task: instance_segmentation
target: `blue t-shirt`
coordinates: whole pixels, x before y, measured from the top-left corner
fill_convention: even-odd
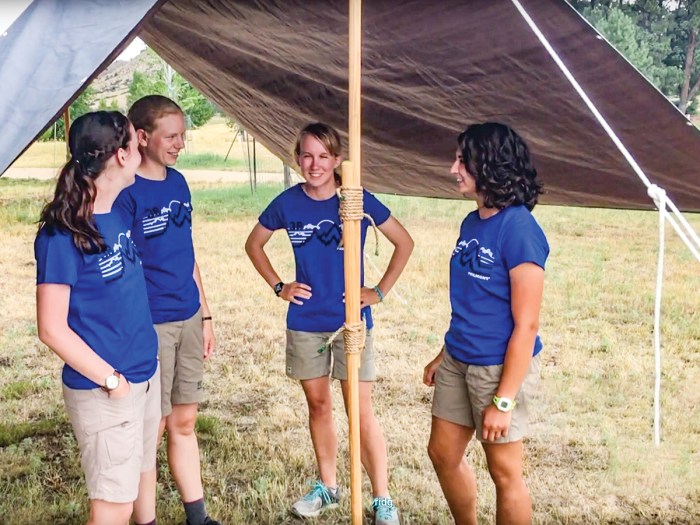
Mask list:
[[[132,219],[132,237],[142,259],[153,322],[157,324],[190,319],[200,307],[199,291],[193,276],[195,260],[192,238],[192,207],[190,190],[182,174],[175,169],[167,168],[165,179],[160,181],[143,178],[137,175],[134,184],[123,190],[113,206],[123,209]]]
[[[152,323],[141,262],[131,238],[128,218],[114,209],[111,213],[94,215],[94,222],[108,249],[98,254],[85,254],[76,247],[70,234],[44,226],[37,236],[34,246],[37,265],[37,284],[64,284],[71,286],[68,317],[68,326],[101,357],[133,383],[147,381],[154,373],[157,366],[157,336]],[[73,389],[91,389],[99,386],[66,364],[62,374],[64,384]]]
[[[296,281],[311,286],[312,298],[303,301],[301,306],[290,303],[287,316],[287,327],[292,330],[312,332],[328,332],[337,330],[345,322],[345,306],[343,301],[344,285],[344,263],[343,248],[339,245],[342,238],[342,224],[339,214],[339,198],[335,195],[327,200],[319,201],[309,198],[299,183],[278,195],[259,217],[260,224],[269,230],[286,229],[294,252],[296,267]],[[390,217],[390,210],[368,192],[363,191],[363,211],[370,215],[378,226],[382,224]],[[371,308],[366,307],[361,310],[368,329],[373,327]],[[365,218],[361,224],[361,241],[364,246],[369,220]],[[362,260],[361,267],[361,284],[364,273]]]
[[[511,292],[509,271],[520,264],[529,262],[544,268],[549,252],[549,245],[542,229],[525,206],[509,206],[487,219],[481,219],[477,211],[470,213],[462,223],[459,237],[450,261],[450,297],[452,309],[451,323],[445,338],[446,349],[454,359],[468,364],[484,366],[502,364],[514,326],[511,308]],[[533,350],[533,356],[540,352],[542,344],[538,334]]]

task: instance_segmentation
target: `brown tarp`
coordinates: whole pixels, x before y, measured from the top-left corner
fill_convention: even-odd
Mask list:
[[[528,140],[548,192],[542,202],[571,205],[638,208],[654,208],[646,190],[509,0],[364,0],[363,15],[363,185],[372,191],[455,198],[455,185],[448,173],[456,145],[456,134],[468,123],[494,119],[511,125]],[[111,0],[36,0],[0,41],[0,118],[6,128],[0,138],[0,173],[22,151],[133,36],[139,35],[193,84],[279,156],[291,164],[290,149],[297,129],[310,121],[324,120],[343,130],[347,128],[347,0],[137,0],[115,3]],[[653,183],[662,186],[682,210],[700,211],[700,133],[687,119],[611,47],[563,0],[520,0]]]
[[[509,0],[443,0],[437,1],[365,0],[363,10],[363,185],[374,191],[426,196],[455,197],[455,185],[448,173],[458,133],[467,123],[494,120],[510,124],[528,140],[548,192],[542,202],[569,205],[638,208],[653,208],[644,187]],[[297,128],[317,118],[347,130],[347,2],[339,0],[228,1],[169,0],[145,25],[140,36],[169,63],[281,158],[291,162],[289,151]],[[664,187],[681,209],[700,211],[700,136],[697,129],[567,4],[558,0],[522,0],[523,5],[654,184]]]

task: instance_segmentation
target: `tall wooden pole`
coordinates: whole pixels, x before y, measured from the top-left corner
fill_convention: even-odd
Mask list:
[[[70,115],[70,105],[65,110],[63,115],[64,123],[64,135],[66,147],[66,159],[70,159],[71,155],[69,147],[69,133],[71,124]],[[55,141],[57,137],[54,137]]]
[[[350,0],[349,23],[349,86],[348,93],[349,103],[348,124],[349,146],[349,162],[344,163],[342,171],[343,185],[347,187],[356,188],[361,186],[361,0]],[[351,514],[351,525],[362,525],[363,518],[362,507],[362,482],[360,453],[359,382],[360,353],[352,353],[347,355],[349,399],[350,464]],[[360,310],[361,220],[344,221],[343,229],[346,325],[361,323]]]

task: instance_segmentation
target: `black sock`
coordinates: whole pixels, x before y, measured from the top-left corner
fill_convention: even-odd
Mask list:
[[[202,498],[195,501],[189,502],[183,502],[184,509],[187,517],[188,525],[203,525],[205,521],[207,516],[205,508],[204,499]]]

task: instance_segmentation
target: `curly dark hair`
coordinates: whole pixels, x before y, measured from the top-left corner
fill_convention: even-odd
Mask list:
[[[531,162],[529,148],[522,138],[508,126],[500,123],[487,122],[468,126],[458,137],[458,144],[466,170],[476,181],[476,191],[483,197],[484,207],[502,209],[508,206],[521,204],[532,210],[537,203],[539,195],[543,193],[543,185],[537,178],[537,172]]]
[[[53,199],[45,205],[41,213],[38,230],[45,226],[51,231],[59,229],[70,233],[77,248],[86,253],[98,253],[105,250],[105,242],[93,222],[92,209],[96,194],[95,180],[100,176],[110,158],[120,149],[127,149],[131,137],[128,118],[116,111],[98,111],[85,114],[75,120],[70,129],[68,140],[71,158],[64,166],[59,174]]]

